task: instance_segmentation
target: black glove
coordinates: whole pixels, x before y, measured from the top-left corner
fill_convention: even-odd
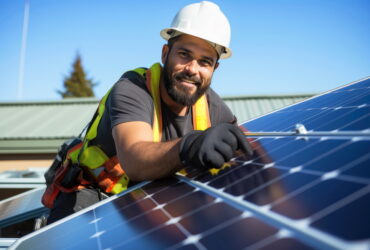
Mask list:
[[[180,160],[185,166],[190,165],[199,168],[219,168],[226,162],[232,158],[236,150],[241,150],[245,153],[251,155],[253,151],[241,130],[237,126],[227,123],[223,123],[202,131],[192,131],[184,136],[180,143]]]

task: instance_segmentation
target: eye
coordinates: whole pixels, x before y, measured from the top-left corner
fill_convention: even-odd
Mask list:
[[[189,56],[189,54],[188,53],[183,51],[179,51],[178,54],[181,58],[188,58]]]
[[[211,66],[212,66],[212,62],[210,60],[204,59],[202,59],[201,58],[200,63],[202,66],[208,66],[206,67]]]

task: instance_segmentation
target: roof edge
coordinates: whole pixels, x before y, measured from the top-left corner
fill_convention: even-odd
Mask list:
[[[269,94],[259,95],[249,95],[231,96],[221,96],[222,99],[225,100],[247,99],[262,99],[281,98],[302,98],[311,97],[316,95],[320,93],[302,93],[300,94],[275,94],[267,95]]]
[[[49,100],[41,101],[43,100],[33,101],[14,101],[0,102],[0,106],[14,106],[33,105],[58,105],[69,104],[67,105],[74,104],[81,104],[98,103],[100,99],[95,97],[86,97],[82,98],[69,98],[58,100]]]

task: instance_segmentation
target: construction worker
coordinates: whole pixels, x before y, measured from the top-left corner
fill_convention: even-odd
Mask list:
[[[175,173],[186,166],[205,169],[218,168],[231,159],[237,150],[251,155],[251,149],[245,137],[236,124],[236,118],[222,100],[210,87],[212,77],[219,64],[219,59],[231,57],[231,51],[229,47],[230,37],[230,26],[227,19],[216,4],[207,1],[188,5],[177,13],[170,28],[163,29],[159,34],[168,42],[163,46],[161,60],[163,66],[155,64],[149,69],[139,68],[125,73],[102,101],[100,114],[96,114],[85,139],[85,143],[79,147],[76,162],[84,169],[83,176],[95,176],[97,181],[71,192],[59,192],[52,203],[48,224],[99,201],[110,194],[118,193],[126,189],[128,185],[142,181],[159,179]],[[76,158],[71,150],[71,162]],[[97,158],[104,159],[99,164]]]

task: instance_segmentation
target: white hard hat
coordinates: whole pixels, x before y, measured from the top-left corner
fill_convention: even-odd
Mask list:
[[[167,40],[183,33],[198,37],[208,41],[216,50],[221,58],[226,58],[230,57],[232,53],[229,47],[231,34],[229,21],[224,14],[223,14],[218,5],[208,1],[203,1],[201,2],[188,5],[181,9],[176,15],[173,20],[170,28],[163,29],[160,33],[161,37]]]

